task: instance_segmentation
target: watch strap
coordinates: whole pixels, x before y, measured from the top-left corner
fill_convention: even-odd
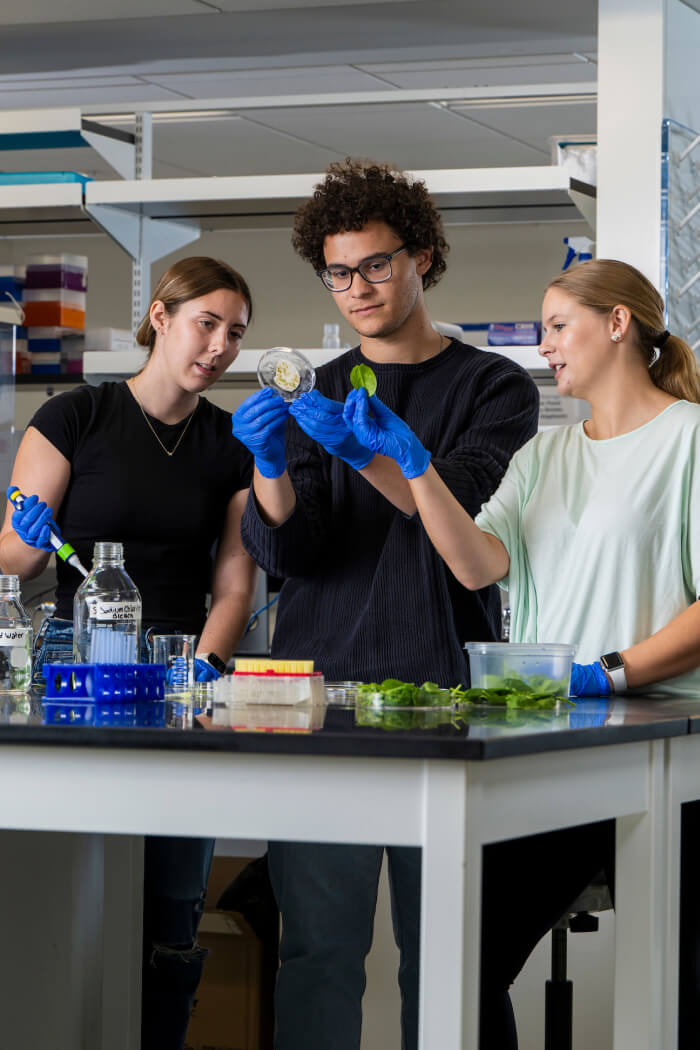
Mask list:
[[[627,686],[624,662],[620,653],[615,651],[605,654],[600,657],[600,661],[601,665],[611,681],[613,690],[616,694],[626,692]]]
[[[208,653],[197,653],[196,657],[207,662],[220,676],[226,673],[226,664],[215,652],[210,652]]]

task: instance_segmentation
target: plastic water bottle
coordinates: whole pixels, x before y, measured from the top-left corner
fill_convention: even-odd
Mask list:
[[[74,661],[78,663],[117,664],[138,663],[142,605],[138,589],[124,568],[123,544],[116,542],[101,542],[95,542],[92,569],[76,592],[74,599]]]
[[[340,327],[338,323],[324,323],[323,330],[322,348],[327,349],[337,349],[341,347],[340,338]]]
[[[31,685],[32,649],[33,636],[31,619],[23,607],[20,594],[19,579],[18,575],[0,575],[0,692],[23,693],[29,690]]]

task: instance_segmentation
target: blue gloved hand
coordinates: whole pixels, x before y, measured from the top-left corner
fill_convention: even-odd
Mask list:
[[[58,533],[58,529],[53,520],[51,508],[36,495],[29,495],[25,500],[22,509],[16,509],[12,515],[12,526],[23,542],[34,548],[51,552],[55,551],[49,540],[51,527]]]
[[[586,665],[572,664],[570,684],[570,696],[608,696],[611,692],[611,684],[599,662]]]
[[[290,411],[306,434],[319,443],[327,452],[340,458],[356,470],[363,469],[374,457],[374,452],[361,444],[344,419],[344,404],[327,398],[315,390],[303,394],[291,404]]]
[[[286,468],[284,436],[290,406],[268,386],[246,399],[232,415],[232,432],[252,453],[259,471],[265,478],[276,478],[282,475]]]
[[[209,662],[201,658],[195,656],[194,666],[195,682],[207,682],[217,680],[220,676],[220,672],[215,669]]]
[[[350,392],[346,398],[343,416],[360,443],[375,452],[396,460],[405,478],[412,479],[424,474],[430,463],[431,454],[422,445],[409,426],[392,411],[375,395],[368,399],[365,389],[361,388]]]

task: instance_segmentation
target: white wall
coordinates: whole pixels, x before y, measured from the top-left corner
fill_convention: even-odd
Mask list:
[[[563,236],[590,232],[583,221],[574,223],[500,224],[449,227],[446,234],[451,244],[447,272],[439,285],[428,293],[429,312],[434,319],[477,323],[490,320],[531,320],[539,317],[543,287],[561,268],[565,254]],[[153,265],[153,284],[171,261],[188,255],[205,254],[220,257],[241,271],[251,286],[256,317],[243,345],[260,349],[275,345],[320,346],[323,322],[341,320],[329,294],[308,265],[300,260],[291,249],[289,229],[206,233],[197,242]],[[87,327],[109,326],[126,328],[130,326],[131,265],[128,256],[103,235],[78,237],[0,240],[0,263],[23,263],[29,255],[65,251],[89,256],[87,311]],[[353,342],[353,332],[341,322],[341,342]]]

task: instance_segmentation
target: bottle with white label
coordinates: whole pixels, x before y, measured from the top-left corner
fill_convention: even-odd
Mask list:
[[[92,569],[76,592],[74,599],[74,659],[76,663],[121,664],[138,663],[141,625],[141,599],[138,589],[124,568],[123,544],[116,542],[95,542]]]
[[[31,684],[32,646],[32,621],[22,605],[18,575],[0,575],[0,693],[23,693],[29,691]]]

